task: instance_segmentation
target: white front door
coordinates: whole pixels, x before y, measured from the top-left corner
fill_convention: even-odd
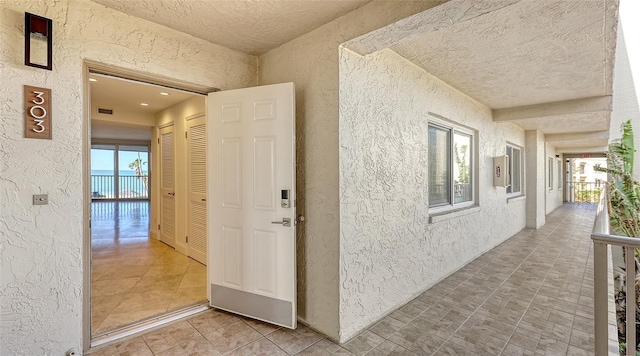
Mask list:
[[[209,254],[208,273],[210,285],[209,292],[211,306],[290,328],[296,328],[296,320],[295,155],[295,89],[293,83],[281,84],[212,93],[208,96],[208,190]]]
[[[203,115],[199,117],[191,119],[186,122],[187,140],[187,190],[188,194],[187,201],[187,255],[206,265],[207,242],[206,205],[206,143],[207,138],[206,133],[206,117]]]
[[[174,152],[174,127],[171,126],[160,129],[160,153],[161,157],[160,164],[160,169],[161,173],[160,180],[160,189],[161,193],[160,200],[160,240],[173,247],[175,244],[175,175]]]

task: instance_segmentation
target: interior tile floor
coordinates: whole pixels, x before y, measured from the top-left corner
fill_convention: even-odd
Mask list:
[[[566,204],[547,216],[546,225],[538,230],[526,229],[484,254],[346,343],[338,345],[301,324],[296,330],[287,330],[215,310],[211,310],[98,351],[95,355],[329,355],[522,355],[594,355],[593,322],[593,268],[590,234],[595,213],[595,205]]]
[[[149,202],[145,201],[99,202],[92,202],[92,277],[91,290],[92,312],[92,334],[97,335],[156,315],[165,313],[206,301],[206,266],[176,251],[166,244],[149,238]]]

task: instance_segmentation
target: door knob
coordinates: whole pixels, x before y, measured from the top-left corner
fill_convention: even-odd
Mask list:
[[[282,221],[273,221],[270,223],[275,224],[280,224],[287,227],[291,226],[291,219],[289,218],[283,218]]]
[[[205,202],[206,200],[206,198],[202,198],[201,201]]]

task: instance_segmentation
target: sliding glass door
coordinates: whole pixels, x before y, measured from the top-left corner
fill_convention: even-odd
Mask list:
[[[133,144],[113,144],[97,143],[92,145],[91,154],[91,194],[93,200],[149,200],[149,146]]]

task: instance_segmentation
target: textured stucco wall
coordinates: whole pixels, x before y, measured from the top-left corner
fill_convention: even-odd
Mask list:
[[[632,120],[635,142],[635,147],[637,151],[635,156],[634,171],[634,176],[636,180],[640,180],[640,112],[637,95],[633,80],[628,53],[626,47],[624,35],[622,29],[621,22],[619,22],[614,72],[613,89],[613,109],[611,114],[610,135],[610,140],[618,139],[622,137],[621,128],[622,123],[628,120]],[[637,77],[640,73],[635,73]]]
[[[298,229],[298,316],[312,327],[324,333],[333,339],[338,339],[339,323],[338,319],[339,297],[338,289],[339,233],[340,225],[338,175],[338,46],[344,42],[446,1],[442,0],[422,1],[374,1],[362,7],[266,53],[259,57],[258,82],[262,85],[293,81],[296,85],[297,155],[298,159],[297,206],[299,214],[305,215],[306,220]]]
[[[223,48],[149,22],[137,19],[84,0],[35,1],[15,0],[0,0],[0,111],[0,218],[1,290],[0,355],[60,355],[72,347],[80,351],[82,344],[82,253],[83,249],[82,220],[83,201],[82,188],[83,96],[82,63],[86,59],[211,87],[227,89],[255,85],[256,58]],[[52,88],[53,141],[23,139],[23,88],[24,84]],[[25,11],[53,19],[53,72],[23,66],[24,37],[23,33]],[[47,206],[31,206],[34,193],[48,193],[50,201]]]
[[[164,127],[172,124],[174,129],[175,183],[176,224],[175,233],[175,249],[183,254],[187,254],[187,246],[186,242],[187,228],[188,195],[187,188],[187,140],[184,135],[186,131],[186,119],[199,114],[205,114],[205,96],[196,96],[156,113],[155,141],[152,141],[152,154],[154,154],[154,170],[152,170],[152,182],[155,182],[152,189],[153,198],[151,202],[151,224],[150,228],[151,234],[154,238],[159,238],[159,232],[157,227],[160,222],[160,161],[159,146],[157,142],[159,127]]]
[[[339,130],[340,192],[340,341],[347,340],[360,330],[374,322],[481,254],[525,227],[525,200],[507,202],[505,188],[494,187],[492,178],[493,156],[504,155],[507,141],[524,146],[524,131],[512,124],[497,124],[493,122],[491,110],[402,58],[389,49],[362,57],[346,48],[340,51],[340,117]],[[477,130],[477,188],[480,208],[476,212],[435,223],[429,223],[427,180],[427,132],[429,111],[443,116],[458,124]]]

